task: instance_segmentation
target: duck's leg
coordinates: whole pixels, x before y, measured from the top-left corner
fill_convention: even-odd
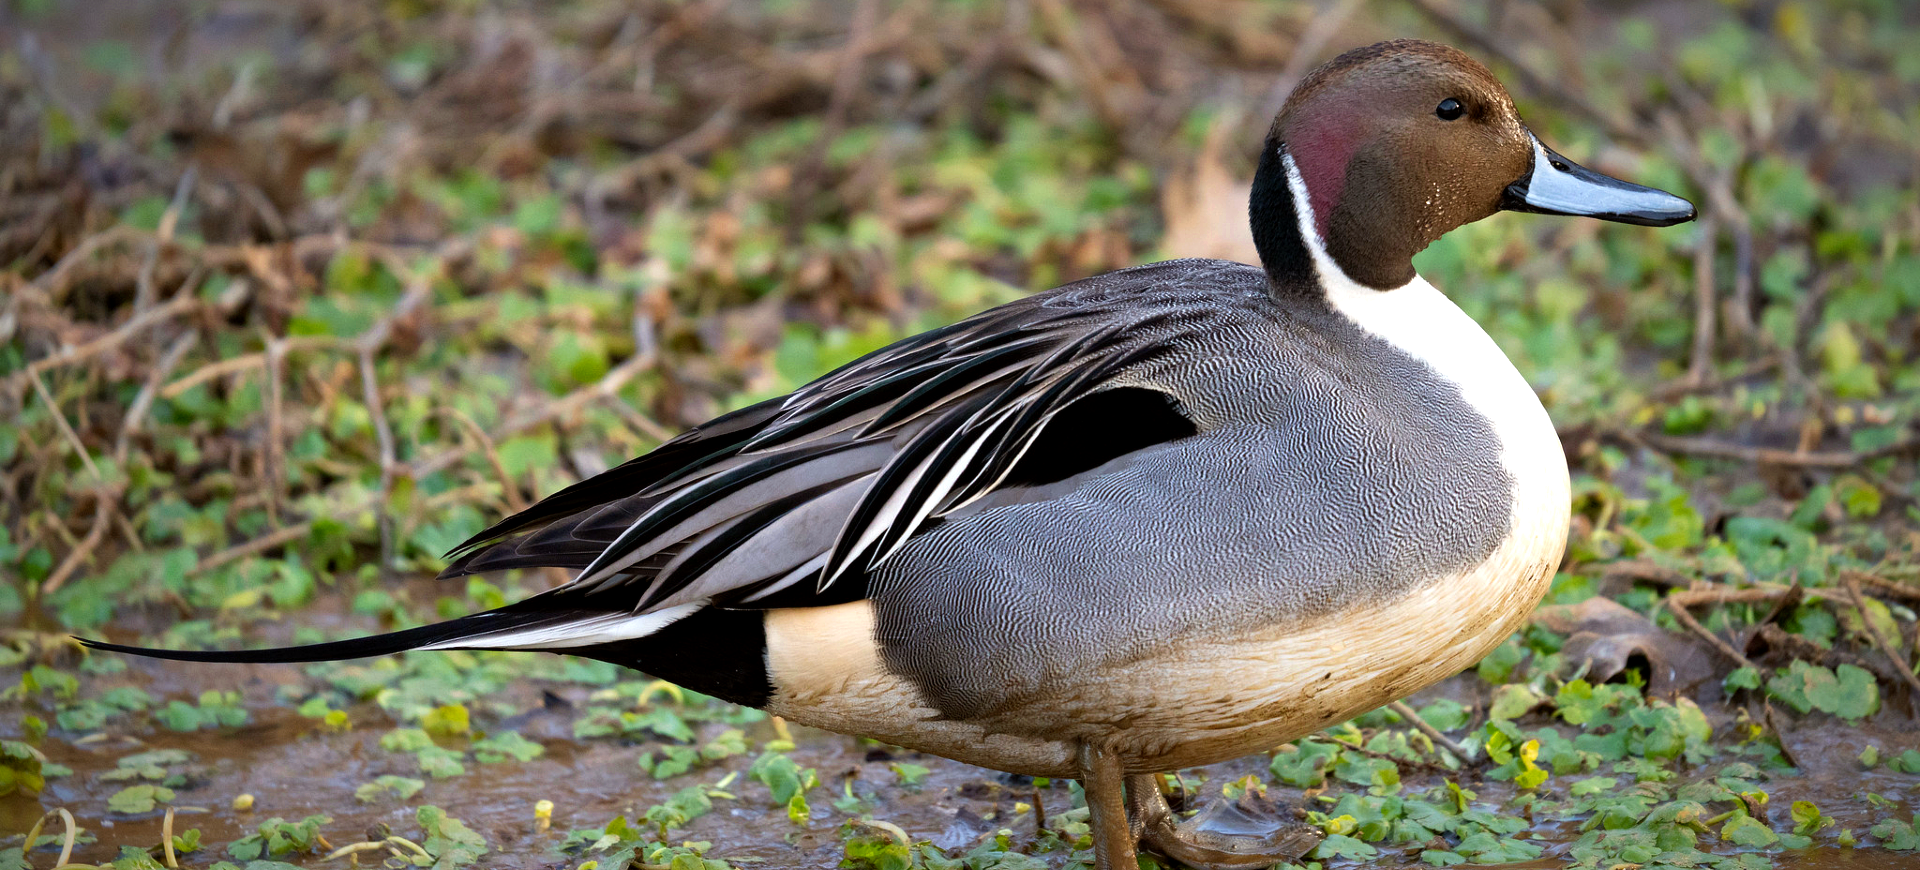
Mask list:
[[[1096,870],[1137,870],[1136,848],[1137,837],[1129,822],[1125,793],[1127,780],[1120,758],[1109,749],[1084,741],[1079,750],[1080,777],[1090,814]]]
[[[1139,840],[1152,850],[1199,870],[1240,870],[1294,861],[1312,849],[1322,837],[1321,831],[1296,819],[1291,813],[1252,796],[1240,801],[1215,800],[1191,820],[1177,824],[1154,775],[1127,776],[1128,809]]]

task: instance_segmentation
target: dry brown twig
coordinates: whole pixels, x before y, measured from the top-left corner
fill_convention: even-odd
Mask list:
[[[137,314],[115,329],[90,341],[70,347],[28,363],[14,378],[20,380],[60,367],[85,361],[121,346],[155,324],[189,312],[197,308],[199,302],[193,291],[193,284],[187,284],[166,303]]]
[[[1788,743],[1785,730],[1780,727],[1775,718],[1774,709],[1770,702],[1762,700],[1763,719],[1767,728],[1773,732],[1782,752],[1783,756],[1788,763],[1796,768],[1805,769]]]
[[[132,437],[141,430],[163,383],[184,356],[198,343],[199,335],[191,330],[181,334],[162,354],[158,362],[149,372],[147,380],[129,407],[123,419],[114,450],[116,463],[124,466],[130,450]]]
[[[443,410],[476,445],[499,480],[508,510],[514,513],[524,511],[527,505],[518,485],[504,466],[493,439],[470,416],[456,408],[448,407]]]
[[[1673,589],[1682,590],[1690,588],[1695,579],[1679,571],[1662,566],[1649,560],[1641,559],[1628,559],[1607,564],[1602,574],[1602,581],[1620,579],[1635,581],[1645,581]]]
[[[1667,108],[1656,113],[1655,120],[1668,150],[1679,162],[1691,181],[1706,195],[1706,212],[1719,218],[1715,227],[1726,230],[1734,244],[1733,292],[1724,304],[1727,323],[1737,337],[1747,341],[1757,336],[1752,318],[1753,293],[1756,284],[1755,245],[1751,221],[1734,191],[1734,180],[1747,158],[1744,152],[1717,169],[1701,154],[1696,137],[1687,128],[1686,117],[1713,118],[1717,115],[1710,102],[1699,95],[1675,72],[1665,78],[1669,93],[1684,105],[1682,110]],[[1711,247],[1712,235],[1707,232],[1705,242]]]
[[[38,374],[29,368],[27,375],[38,396],[47,406],[63,436],[78,454],[94,480],[95,513],[87,534],[74,544],[67,555],[39,587],[41,595],[51,594],[63,586],[104,539],[107,529],[111,526],[116,503],[122,487],[110,485]],[[57,522],[55,528],[65,533]]]
[[[120,488],[109,489],[103,486],[95,491],[95,511],[89,530],[40,586],[40,595],[50,595],[55,592],[74,576],[81,564],[90,558],[95,550],[104,539],[107,531],[111,525]]]
[[[877,0],[857,0],[852,11],[849,33],[837,63],[819,138],[816,145],[794,173],[789,196],[788,240],[798,241],[812,216],[812,198],[819,188],[829,148],[845,129],[850,106],[864,69],[878,10]]]
[[[65,417],[58,404],[45,385],[38,372],[29,367],[25,373],[30,384],[40,399],[45,403],[63,438],[78,454],[83,464],[97,483],[104,483],[104,477],[83,442]]]
[[[1767,586],[1749,589],[1734,589],[1712,584],[1670,593],[1664,600],[1664,604],[1677,620],[1723,655],[1740,666],[1758,670],[1758,666],[1737,649],[1701,624],[1687,609],[1692,606],[1746,602],[1772,601],[1790,593],[1794,587]]]
[[[392,519],[385,506],[391,493],[397,459],[397,447],[380,396],[373,348],[362,343],[358,356],[364,402],[376,437],[380,467],[380,499],[375,511],[380,538],[380,566],[383,571],[392,564],[394,552]]]
[[[1920,704],[1920,677],[1916,676],[1912,667],[1900,658],[1876,625],[1866,604],[1870,599],[1861,592],[1858,572],[1841,572],[1841,579],[1851,597],[1853,605],[1859,614],[1863,628],[1871,643],[1891,664],[1894,670],[1908,686],[1910,691],[1908,702],[1910,711]]]
[[[390,338],[397,322],[410,315],[430,298],[434,279],[443,272],[447,258],[443,255],[434,257],[431,265],[418,270],[409,269],[396,254],[386,253],[381,256],[387,268],[396,275],[408,275],[406,291],[390,313],[373,324],[355,340],[364,401],[376,436],[380,466],[380,498],[375,508],[380,537],[380,564],[383,570],[393,562],[395,551],[393,520],[387,508],[398,464],[397,445],[381,399],[377,374],[376,356]],[[449,247],[459,244],[456,239]]]
[[[587,405],[615,395],[626,383],[653,364],[650,357],[635,355],[610,370],[599,381],[539,407],[510,417],[502,428],[514,432],[522,431],[537,423],[567,416]]]
[[[1870,673],[1889,684],[1903,682],[1899,674],[1887,666],[1880,657],[1851,652],[1839,646],[1822,647],[1802,635],[1789,632],[1774,623],[1761,624],[1752,637],[1766,646],[1770,659],[1776,655],[1783,660],[1799,659],[1831,669],[1843,665],[1852,665]],[[1843,597],[1832,596],[1821,599],[1839,602],[1845,601]]]
[[[1920,450],[1920,439],[1908,439],[1870,451],[1829,451],[1817,452],[1739,445],[1704,438],[1672,436],[1652,433],[1639,434],[1623,432],[1616,433],[1625,439],[1638,442],[1659,451],[1740,460],[1753,463],[1794,467],[1843,469],[1880,459]]]
[[[161,249],[172,243],[180,215],[184,209],[197,177],[197,167],[189,163],[176,184],[173,196],[162,215],[152,240],[148,244],[136,282],[136,292],[134,304],[135,314],[142,313],[152,306],[154,299],[154,273],[157,266]]]
[[[269,351],[248,353],[209,363],[166,385],[161,392],[161,397],[172,399],[197,386],[224,376],[241,373],[252,369],[270,366]],[[354,346],[355,339],[336,336],[294,336],[277,339],[281,355],[310,350],[338,349]]]
[[[1719,376],[1709,369],[1707,377],[1697,382],[1689,375],[1673,379],[1653,389],[1649,396],[1653,399],[1662,402],[1672,401],[1688,395],[1709,392],[1764,373],[1779,366],[1779,359],[1770,353],[1761,358],[1749,361],[1734,371]]]
[[[30,286],[44,293],[56,303],[61,300],[69,273],[100,250],[112,245],[152,238],[152,232],[129,225],[121,224],[85,237],[45,272],[35,278]]]
[[[1869,574],[1856,572],[1852,575],[1859,582],[1893,596],[1912,601],[1920,602],[1920,587],[1908,585],[1889,580]]]
[[[1475,763],[1475,757],[1462,745],[1448,737],[1432,725],[1426,722],[1411,706],[1400,700],[1392,701],[1388,706],[1434,742],[1453,754],[1462,764],[1471,765]]]
[[[531,411],[514,415],[503,422],[499,428],[501,437],[516,435],[529,429],[571,414],[586,405],[617,394],[618,390],[640,372],[654,364],[653,353],[644,353],[630,358],[606,373],[600,380]],[[260,554],[300,539],[311,532],[315,521],[307,520],[217,552],[197,562],[193,570],[197,574],[243,558]],[[417,460],[404,466],[407,477],[418,479],[449,468],[471,455],[475,447],[474,443],[466,443]],[[361,510],[372,504],[373,496],[365,496],[337,508],[341,511]],[[435,496],[436,503],[456,495],[463,498],[478,493],[469,488],[465,487]]]

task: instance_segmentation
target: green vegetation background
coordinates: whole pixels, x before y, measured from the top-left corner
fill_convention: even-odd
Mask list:
[[[1915,424],[1920,407],[1920,7],[1897,0],[1667,0],[1599,3],[1184,0],[871,0],[94,4],[15,0],[0,8],[0,827],[0,867],[48,866],[62,856],[121,867],[316,864],[330,851],[418,866],[674,866],[1037,867],[1086,859],[1084,818],[1067,783],[1026,783],[862,742],[806,732],[593,663],[516,654],[431,654],[315,668],[196,668],[83,654],[69,633],[180,647],[311,641],[409,625],[507,602],[556,581],[545,573],[435,586],[443,552],[496,517],[636,454],[715,413],[782,392],[892,340],[1063,281],[1169,255],[1248,257],[1243,203],[1255,145],[1287,88],[1314,63],[1371,40],[1413,34],[1458,44],[1493,65],[1541,136],[1578,161],[1693,198],[1703,220],[1671,231],[1505,215],[1458,230],[1419,257],[1420,270],[1486,327],[1537,387],[1561,430],[1575,474],[1575,526],[1566,564],[1538,620],[1474,671],[1415,698],[1415,707],[1387,708],[1266,756],[1181,777],[1208,796],[1273,789],[1331,835],[1309,859],[1323,864],[1554,861],[1586,867],[1783,867],[1853,848],[1890,863],[1920,847],[1915,663],[1920,580]]]

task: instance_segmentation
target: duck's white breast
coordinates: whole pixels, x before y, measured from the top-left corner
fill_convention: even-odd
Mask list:
[[[1484,330],[1431,284],[1417,276],[1402,288],[1381,292],[1349,281],[1335,270],[1336,280],[1325,281],[1332,307],[1363,329],[1422,362],[1459,388],[1465,401],[1489,421],[1501,445],[1501,461],[1514,480],[1512,528],[1502,550],[1511,548],[1557,565],[1565,544],[1570,504],[1570,485],[1565,456],[1557,432],[1534,390]]]

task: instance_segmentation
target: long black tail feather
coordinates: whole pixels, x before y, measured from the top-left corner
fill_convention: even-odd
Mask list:
[[[298,663],[352,659],[394,654],[433,644],[481,636],[553,621],[564,614],[541,610],[519,611],[509,609],[485,612],[429,625],[366,637],[307,645],[251,650],[173,650],[132,646],[85,638],[74,638],[88,648],[160,659],[196,662],[267,663]],[[475,647],[484,649],[484,642]]]

